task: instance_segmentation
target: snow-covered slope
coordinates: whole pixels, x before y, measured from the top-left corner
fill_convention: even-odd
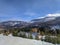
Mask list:
[[[49,43],[36,40],[27,39],[18,37],[8,36],[4,36],[0,34],[0,45],[54,45],[54,44]]]
[[[36,22],[45,22],[49,21],[56,20],[56,18],[60,18],[60,16],[58,17],[54,16],[51,16],[47,17],[36,19],[31,20],[31,21]]]

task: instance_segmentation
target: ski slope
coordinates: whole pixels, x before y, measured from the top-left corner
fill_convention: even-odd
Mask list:
[[[0,36],[0,45],[55,45],[50,43],[39,41],[41,40],[37,40],[27,39],[19,37],[7,36],[3,36],[1,33]]]

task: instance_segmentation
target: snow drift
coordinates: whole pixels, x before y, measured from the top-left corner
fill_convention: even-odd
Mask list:
[[[7,36],[3,36],[1,33],[0,36],[0,45],[55,45],[50,43],[49,43],[38,40],[27,39],[19,37]]]

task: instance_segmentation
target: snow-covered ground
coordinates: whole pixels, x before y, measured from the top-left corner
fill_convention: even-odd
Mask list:
[[[18,37],[14,37],[10,35],[8,36],[3,36],[1,33],[0,36],[0,45],[55,45],[50,43],[39,41],[41,40],[35,40],[22,38]]]

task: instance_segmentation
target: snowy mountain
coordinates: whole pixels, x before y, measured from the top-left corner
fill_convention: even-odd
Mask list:
[[[27,26],[29,24],[27,22],[21,21],[4,21],[6,22],[2,22],[1,21],[0,26],[9,27],[9,28],[12,27],[20,27]]]
[[[60,21],[60,17],[52,16],[48,17],[46,17],[38,19],[34,19],[31,21],[35,22],[39,22],[41,23],[48,22],[59,22]]]
[[[5,21],[5,22],[2,22],[0,23],[0,26],[2,26],[2,27],[7,27],[7,28],[22,28],[22,27],[33,27],[33,26],[37,26],[37,27],[44,26],[46,27],[46,26],[49,26],[54,28],[60,28],[60,16],[47,16],[43,18],[40,18],[40,19],[33,19],[33,20],[31,20],[31,22],[24,22],[24,21]],[[32,23],[31,23],[32,22]]]
[[[44,27],[48,26],[59,29],[60,27],[60,16],[48,16],[43,18],[37,19],[33,19],[32,22],[34,22],[30,25],[41,27],[39,26],[46,26]]]
[[[36,22],[44,22],[54,20],[57,18],[60,18],[60,17],[52,16],[48,17],[46,17],[38,19],[34,19],[31,21]]]

